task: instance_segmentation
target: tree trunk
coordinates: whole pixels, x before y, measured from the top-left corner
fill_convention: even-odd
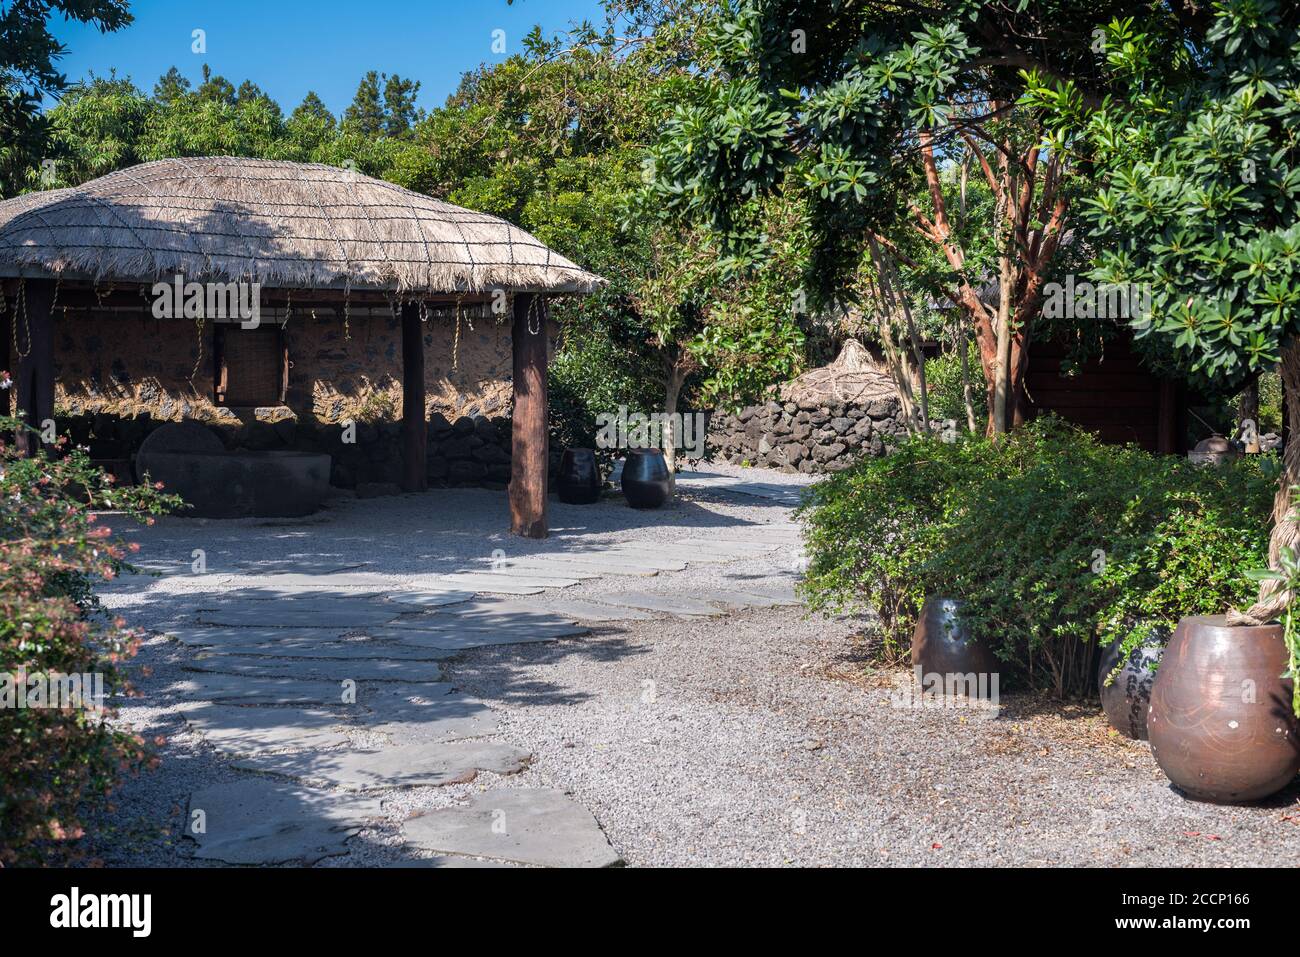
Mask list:
[[[1294,549],[1300,546],[1300,526],[1293,511],[1293,487],[1300,484],[1300,441],[1288,441],[1282,455],[1283,468],[1274,502],[1272,515],[1273,525],[1269,546],[1269,567],[1276,569],[1281,550],[1286,547]],[[1262,581],[1257,602],[1244,612],[1233,609],[1228,614],[1229,624],[1262,624],[1276,619],[1283,614],[1292,596],[1276,581]],[[1292,338],[1282,349],[1280,369],[1284,402],[1288,419],[1292,422],[1300,421],[1300,339]]]
[[[675,364],[668,373],[665,384],[664,410],[666,414],[661,438],[664,456],[671,480],[676,468],[676,449],[678,437],[674,425],[674,416],[677,410],[680,393],[686,376]]]

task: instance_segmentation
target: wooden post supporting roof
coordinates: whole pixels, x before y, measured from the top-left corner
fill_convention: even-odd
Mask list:
[[[53,361],[53,315],[55,284],[53,280],[28,280],[21,284],[17,296],[8,302],[11,326],[11,360],[14,364],[13,377],[14,415],[22,409],[24,421],[39,432],[46,421],[54,418],[55,379]],[[39,434],[23,431],[16,438],[16,445],[27,455],[34,455],[42,442]]]
[[[512,475],[509,490],[512,533],[529,538],[545,538],[548,533],[547,517],[548,427],[547,374],[548,361],[546,303],[544,298],[530,294],[519,294],[514,297],[512,331],[513,368]]]
[[[403,458],[402,488],[409,492],[424,490],[427,486],[427,424],[425,410],[425,375],[424,328],[418,303],[405,303],[401,306],[403,381],[402,446]]]

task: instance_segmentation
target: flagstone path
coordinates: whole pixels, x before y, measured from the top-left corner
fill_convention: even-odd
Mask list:
[[[245,775],[191,793],[185,833],[197,843],[197,858],[235,864],[311,863],[347,852],[346,842],[379,813],[379,791],[467,782],[482,772],[505,776],[526,767],[531,755],[513,746],[481,740],[496,730],[497,712],[443,681],[441,661],[466,649],[582,637],[595,624],[660,617],[718,617],[735,610],[795,604],[793,584],[802,542],[786,508],[797,501],[797,488],[686,473],[678,486],[764,498],[781,507],[772,523],[734,526],[723,535],[685,535],[649,544],[564,544],[508,559],[503,550],[445,573],[402,575],[311,559],[237,562],[230,571],[202,571],[155,559],[140,562],[183,590],[150,589],[129,578],[103,589],[107,602],[199,652],[184,665],[188,677],[171,688],[186,722]],[[562,792],[543,788],[502,787],[481,792],[468,803],[425,812],[403,822],[405,842],[425,866],[610,866],[621,862],[593,815]],[[722,572],[696,585],[691,567],[770,557],[773,586]],[[651,590],[643,582],[670,575],[674,588]],[[581,598],[567,598],[565,590],[590,584]]]

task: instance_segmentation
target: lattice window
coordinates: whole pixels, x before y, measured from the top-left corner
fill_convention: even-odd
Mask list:
[[[243,329],[235,325],[218,324],[214,328],[214,363],[216,372],[214,389],[217,405],[244,407],[282,405],[285,400],[289,364],[286,345],[282,330],[277,326]]]

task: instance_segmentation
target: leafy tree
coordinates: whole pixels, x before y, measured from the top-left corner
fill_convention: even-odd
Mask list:
[[[1063,151],[1042,148],[1042,115],[1017,107],[1026,85],[1021,69],[1034,66],[1061,78],[1089,76],[1100,59],[1086,41],[1092,28],[1124,5],[1108,2],[979,3],[974,0],[940,0],[920,6],[880,2],[847,4],[831,0],[741,0],[725,5],[704,33],[701,68],[684,92],[654,151],[654,200],[671,216],[709,221],[738,252],[753,247],[763,232],[745,215],[751,196],[780,193],[797,181],[808,189],[808,210],[822,298],[854,295],[853,278],[865,262],[868,240],[875,240],[883,257],[917,270],[923,264],[906,248],[918,237],[945,261],[942,293],[964,317],[979,346],[989,391],[990,431],[1000,432],[1023,417],[1025,401],[1022,381],[1046,283],[1056,265],[1075,184]],[[945,166],[962,166],[985,182],[996,204],[979,233],[991,239],[991,250],[973,251],[956,225],[951,194],[943,186]],[[998,301],[986,302],[980,292],[996,281]],[[1100,88],[1089,86],[1085,93],[1094,101]]]
[[[53,13],[63,14],[64,18],[94,25],[103,32],[114,31],[132,22],[126,0],[21,0],[0,6],[0,195],[9,196],[32,184],[29,171],[39,168],[41,159],[45,157],[49,131],[39,106],[42,95],[59,95],[67,85],[65,76],[57,70],[57,61],[67,51],[49,31],[48,20]]]
[[[1095,278],[1103,282],[1144,284],[1151,289],[1151,311],[1133,324],[1139,335],[1169,342],[1204,375],[1234,386],[1253,373],[1279,364],[1289,421],[1300,424],[1300,186],[1300,32],[1300,9],[1270,0],[1223,0],[1210,8],[1180,4],[1109,22],[1104,35],[1106,69],[1116,84],[1116,95],[1096,106],[1072,83],[1035,74],[1030,96],[1057,119],[1057,141],[1074,149],[1096,168],[1099,186],[1083,208],[1099,249]],[[1300,528],[1292,515],[1292,487],[1300,482],[1300,442],[1290,441],[1285,449],[1283,474],[1274,507],[1269,563],[1276,569],[1284,549],[1300,545]],[[1244,618],[1265,621],[1279,614],[1290,596],[1276,579],[1262,582],[1260,601]]]
[[[153,99],[165,107],[191,91],[191,83],[180,71],[176,66],[172,66],[158,81],[153,88]]]

